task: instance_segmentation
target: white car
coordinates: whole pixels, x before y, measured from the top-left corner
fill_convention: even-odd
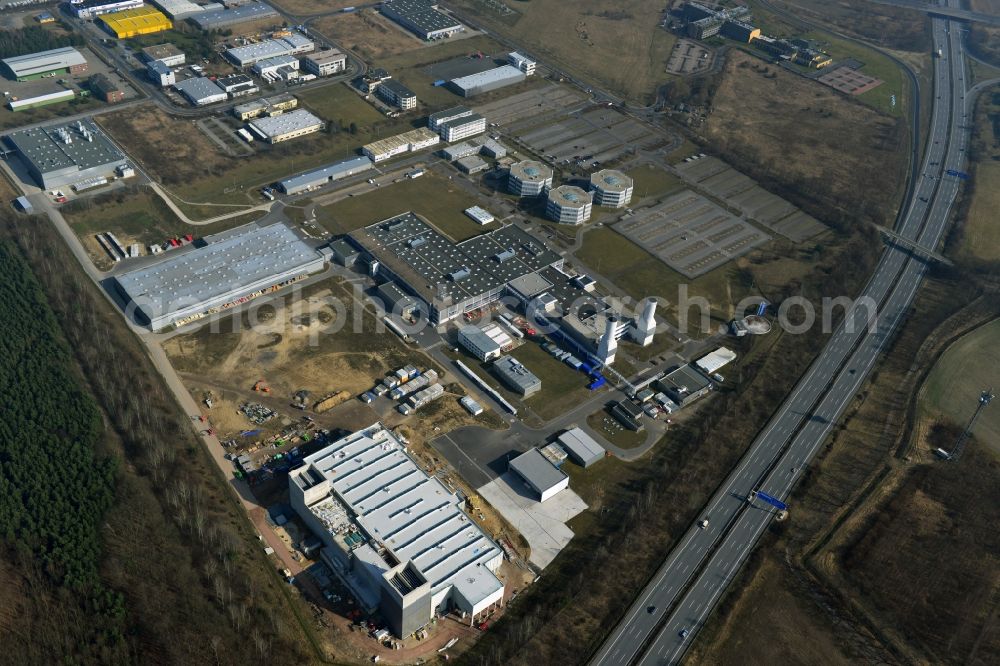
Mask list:
[[[703,529],[707,528],[709,524],[709,520],[706,518],[701,520],[698,524],[701,529]]]

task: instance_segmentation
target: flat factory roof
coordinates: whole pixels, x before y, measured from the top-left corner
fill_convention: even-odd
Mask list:
[[[354,520],[371,539],[382,543],[401,562],[410,561],[430,583],[433,593],[453,585],[462,597],[473,604],[493,594],[504,585],[485,565],[503,554],[499,548],[460,508],[461,500],[445,488],[438,479],[428,476],[407,454],[403,445],[394,435],[379,423],[366,429],[349,435],[304,458],[304,467],[330,481],[336,496],[350,511]],[[383,574],[391,568],[386,561],[374,561]]]
[[[737,358],[737,354],[728,348],[720,347],[696,361],[696,365],[703,371],[708,374],[712,374]]]
[[[176,82],[173,87],[194,101],[207,99],[221,95],[225,98],[226,92],[213,81],[207,78],[201,77],[196,77]]]
[[[67,69],[73,66],[85,65],[87,61],[77,49],[72,47],[66,47],[30,54],[22,55],[3,59],[2,62],[17,78],[50,71],[57,69]]]
[[[81,120],[69,124],[35,128],[13,132],[4,138],[26,160],[41,174],[77,167],[80,171],[126,159],[124,155],[90,120]]]
[[[165,44],[151,46],[143,48],[142,51],[148,61],[153,61],[169,59],[186,55],[177,47],[171,43],[163,43]]]
[[[323,120],[304,109],[298,109],[293,111],[270,117],[265,116],[251,120],[248,124],[264,135],[271,137],[281,136],[288,133],[312,128],[323,125]]]
[[[523,390],[531,389],[541,384],[541,380],[530,371],[520,362],[512,356],[503,356],[495,361],[493,368],[501,377],[511,384],[516,386]]]
[[[193,16],[192,20],[202,29],[211,29],[218,27],[269,18],[278,16],[277,11],[263,2],[254,2],[249,4],[238,6],[232,8],[201,12]]]
[[[204,246],[187,251],[173,251],[163,260],[150,266],[123,274],[115,278],[129,296],[153,320],[201,303],[209,303],[232,293],[270,286],[275,276],[313,269],[320,255],[283,223],[262,227],[241,228],[221,235]]]
[[[439,139],[438,135],[426,127],[422,127],[407,132],[382,139],[365,145],[364,147],[373,153],[378,154],[390,152],[404,145],[425,143],[427,141]]]
[[[558,442],[565,450],[586,463],[604,457],[606,452],[604,448],[588,434],[580,428],[573,428],[561,434],[558,438]]]
[[[506,282],[559,261],[561,257],[525,232],[513,226],[507,226],[456,244],[410,212],[353,232],[352,237],[407,283],[411,289],[428,302],[451,298],[456,302],[502,287]]]
[[[405,18],[426,33],[460,27],[461,23],[435,8],[436,3],[432,0],[388,0],[382,3],[382,7]]]
[[[526,77],[525,73],[516,67],[511,65],[504,65],[499,67],[462,77],[456,78],[451,81],[452,84],[466,90],[495,83],[507,81],[524,80]]]
[[[370,169],[373,165],[370,159],[366,156],[360,156],[339,161],[321,168],[308,171],[285,179],[279,182],[280,187],[285,191],[291,193],[297,192],[301,188],[305,188],[324,183],[332,179],[336,179],[344,174]]]
[[[172,18],[176,19],[186,17],[204,11],[202,7],[188,0],[152,0],[153,4],[159,7],[166,14]]]
[[[509,466],[513,470],[537,490],[542,493],[564,481],[568,476],[557,468],[536,448],[532,448],[510,461]]]

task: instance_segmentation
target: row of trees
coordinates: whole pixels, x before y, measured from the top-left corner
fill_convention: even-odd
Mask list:
[[[77,34],[73,33],[60,34],[38,26],[31,26],[16,30],[0,30],[0,59],[20,55],[29,54],[69,46],[80,46],[84,45],[84,39]]]

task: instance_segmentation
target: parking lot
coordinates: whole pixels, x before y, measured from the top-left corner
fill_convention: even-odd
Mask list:
[[[704,197],[686,189],[651,208],[641,210],[617,223],[615,229],[677,271],[690,278],[706,273],[768,241],[769,235],[727,212]]]
[[[711,68],[714,62],[714,54],[710,49],[696,41],[682,38],[677,41],[667,62],[666,68],[668,72],[678,75],[688,75],[705,71]]]
[[[580,108],[586,102],[582,96],[569,87],[553,84],[545,87],[527,91],[486,104],[474,107],[474,110],[484,116],[488,122],[504,126],[512,132],[520,128],[533,126],[550,119],[561,117],[574,108]]]
[[[827,228],[814,218],[801,211],[792,204],[760,187],[755,181],[718,159],[711,157],[705,157],[676,164],[679,171],[710,194],[729,203],[753,221],[795,242],[799,242],[823,232]]]

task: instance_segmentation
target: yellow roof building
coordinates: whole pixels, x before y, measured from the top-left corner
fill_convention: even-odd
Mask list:
[[[171,29],[173,25],[170,19],[161,12],[151,7],[143,7],[114,12],[99,16],[98,19],[119,39],[128,39],[136,36],[155,33]]]

